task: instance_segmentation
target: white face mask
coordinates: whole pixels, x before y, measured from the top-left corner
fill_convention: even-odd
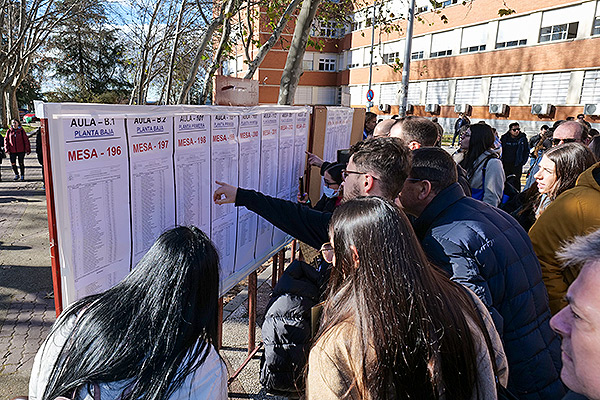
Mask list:
[[[324,186],[323,189],[323,193],[326,197],[331,198],[337,197],[338,193],[339,193],[339,189],[337,190],[335,190],[326,186]]]

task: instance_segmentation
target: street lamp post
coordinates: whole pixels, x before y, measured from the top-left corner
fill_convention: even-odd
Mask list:
[[[373,4],[372,24],[371,41],[370,54],[369,73],[369,77],[368,90],[371,91],[372,87],[372,80],[373,58],[374,44],[375,24],[376,2],[375,0]],[[368,101],[367,106],[367,111],[370,111],[371,107],[373,103],[372,101]]]
[[[407,25],[406,45],[405,46],[404,62],[402,70],[402,79],[400,91],[399,112],[400,117],[406,117],[408,89],[410,70],[411,55],[412,45],[413,29],[415,5],[415,0],[411,0],[408,12]]]

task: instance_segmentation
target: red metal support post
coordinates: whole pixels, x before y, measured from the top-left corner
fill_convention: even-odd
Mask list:
[[[272,258],[272,283],[271,287],[274,288],[277,283],[278,279],[277,268],[277,264],[278,256],[276,253]]]
[[[249,323],[248,346],[248,352],[249,354],[253,352],[256,346],[255,341],[256,312],[257,292],[257,272],[253,271],[248,277],[248,303]]]
[[[291,245],[291,261],[297,260],[296,259],[297,243],[296,239],[293,239]]]
[[[285,255],[285,248],[279,251],[279,269],[278,276],[280,277],[282,276],[284,271]]]
[[[218,317],[217,326],[217,350],[220,350],[222,348],[222,344],[223,322],[223,297],[220,297],[218,301],[218,314],[217,319]]]
[[[54,198],[53,179],[51,169],[50,146],[48,121],[45,117],[41,122],[42,144],[44,178],[47,206],[47,212],[49,235],[51,265],[56,316],[58,317],[62,310],[62,293],[59,256],[55,205]]]

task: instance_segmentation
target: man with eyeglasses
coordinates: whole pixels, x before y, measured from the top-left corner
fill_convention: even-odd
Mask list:
[[[559,378],[560,366],[560,342],[549,326],[550,312],[539,265],[530,241],[525,232],[515,219],[501,210],[466,196],[457,182],[456,166],[451,156],[443,149],[432,147],[414,150],[411,170],[400,195],[400,200],[406,212],[416,217],[413,226],[427,256],[455,281],[471,289],[486,305],[503,342],[509,365],[509,376],[508,387],[518,398],[558,400],[565,394]]]
[[[344,201],[360,196],[378,196],[393,200],[397,197],[407,176],[410,165],[410,152],[403,142],[396,138],[387,137],[369,139],[357,143],[351,147],[349,162],[343,174],[343,197]],[[287,200],[274,198],[255,191],[235,187],[224,182],[217,182],[220,186],[214,193],[213,198],[216,204],[235,203],[236,206],[243,206],[259,215],[283,231],[317,249],[324,243],[328,241],[328,229],[331,213],[317,211]]]
[[[554,126],[552,141],[552,147],[557,146],[561,144],[574,142],[581,143],[588,146],[589,140],[589,130],[586,125],[576,121],[557,121]],[[543,155],[540,155],[530,169],[524,190],[526,190],[537,181],[533,178],[539,170],[539,163]]]

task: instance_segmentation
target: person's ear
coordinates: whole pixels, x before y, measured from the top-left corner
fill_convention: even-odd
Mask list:
[[[423,180],[419,182],[420,188],[418,195],[419,200],[424,200],[430,195],[432,187],[430,181],[426,180]]]
[[[420,148],[421,147],[421,143],[415,141],[411,141],[408,145],[409,149],[411,150],[415,150]]]
[[[368,194],[373,190],[375,183],[375,178],[369,174],[364,174],[363,177],[364,177],[363,184],[365,193]]]

